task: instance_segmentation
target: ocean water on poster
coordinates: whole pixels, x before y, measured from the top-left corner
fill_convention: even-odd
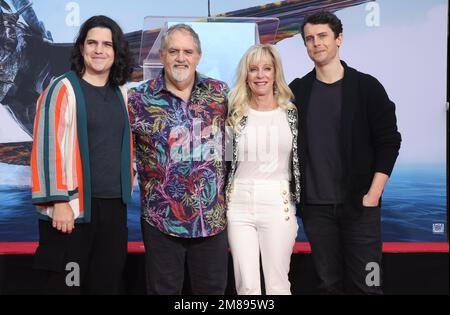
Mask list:
[[[447,242],[446,225],[444,234],[433,233],[433,224],[446,224],[446,172],[445,166],[426,166],[422,167],[403,167],[396,169],[385,191],[383,203],[383,240],[389,242]],[[0,242],[26,242],[38,240],[37,227],[37,217],[31,202],[28,167],[13,166],[0,163]],[[141,241],[140,228],[139,190],[135,190],[132,203],[129,207],[128,217],[129,241]],[[301,227],[298,236],[299,241],[307,240]]]

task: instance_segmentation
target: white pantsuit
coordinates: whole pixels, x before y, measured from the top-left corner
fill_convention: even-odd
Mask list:
[[[290,197],[289,182],[284,180],[269,180],[235,179],[233,184],[227,213],[228,223],[228,237],[233,259],[237,294],[242,295],[261,295],[260,264],[260,254],[262,263],[266,294],[271,295],[291,295],[289,277],[290,261],[298,230],[295,208]]]

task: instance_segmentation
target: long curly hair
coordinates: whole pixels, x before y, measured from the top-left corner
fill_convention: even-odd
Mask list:
[[[273,62],[275,72],[274,93],[275,98],[279,107],[286,110],[296,107],[290,101],[294,99],[294,95],[288,86],[285,80],[280,56],[274,46],[269,44],[258,44],[250,47],[240,61],[237,71],[237,79],[236,83],[229,94],[229,114],[227,123],[234,128],[238,127],[239,124],[243,117],[247,114],[252,93],[247,83],[247,77],[251,65],[259,62],[263,59],[268,58]]]
[[[112,84],[119,86],[123,85],[130,79],[133,68],[133,61],[129,50],[128,43],[122,30],[116,22],[110,18],[102,15],[94,16],[87,20],[81,27],[73,48],[71,56],[71,69],[77,73],[81,78],[85,72],[85,65],[84,58],[82,54],[82,48],[85,42],[88,32],[92,29],[97,27],[110,29],[112,33],[113,45],[115,56],[114,62],[110,72],[109,79]]]

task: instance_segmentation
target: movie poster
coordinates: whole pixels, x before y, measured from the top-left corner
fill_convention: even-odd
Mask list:
[[[443,0],[313,1],[297,0],[274,2],[251,0],[229,1],[211,0],[211,16],[274,17],[281,19],[275,43],[282,57],[286,80],[290,82],[297,77],[301,77],[312,69],[313,65],[307,55],[298,27],[306,15],[321,8],[335,12],[344,24],[344,42],[341,48],[341,58],[352,67],[376,77],[384,86],[390,98],[396,105],[398,124],[403,140],[399,158],[384,195],[382,213],[384,242],[447,242],[446,145],[447,40],[448,1]],[[36,99],[52,79],[69,70],[69,59],[72,43],[82,22],[93,15],[104,14],[118,21],[126,33],[135,58],[135,85],[143,77],[139,62],[142,30],[145,16],[179,16],[204,17],[208,15],[208,0],[181,0],[161,1],[129,0],[125,2],[101,0],[94,1],[28,0],[0,0],[0,232],[0,242],[37,242],[37,214],[31,203],[29,164]],[[136,186],[128,217],[129,241],[141,241],[140,226],[139,192]],[[298,237],[299,242],[307,241],[301,228]],[[226,69],[236,68],[238,64],[228,64]],[[215,77],[225,80],[218,70]],[[228,84],[234,83],[227,73]]]

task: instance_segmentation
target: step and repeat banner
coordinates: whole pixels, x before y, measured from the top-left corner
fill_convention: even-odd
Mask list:
[[[383,202],[383,236],[385,242],[447,242],[446,131],[447,55],[448,2],[443,0],[414,0],[344,1],[285,1],[273,3],[255,0],[228,1],[212,0],[211,4],[212,14],[227,17],[275,17],[280,19],[280,26],[274,41],[281,55],[287,81],[303,76],[313,68],[297,28],[305,16],[319,8],[326,8],[336,13],[344,24],[344,42],[341,48],[341,58],[354,68],[374,76],[381,81],[391,99],[396,105],[398,124],[403,140],[399,158],[394,172],[385,191]],[[72,43],[82,22],[93,15],[104,14],[118,21],[126,33],[136,61],[133,86],[143,77],[139,66],[142,32],[145,16],[208,16],[207,0],[184,0],[160,1],[129,0],[125,2],[104,0],[88,1],[34,0],[32,4],[27,0],[0,0],[0,239],[0,243],[37,242],[37,215],[31,203],[29,162],[36,99],[51,79],[67,71]],[[136,187],[132,204],[129,208],[129,241],[141,241],[140,226],[139,193]],[[228,69],[235,69],[239,56],[222,66],[226,73],[215,66],[213,76],[234,84]],[[299,230],[298,241],[306,240],[303,230]],[[221,38],[220,30],[215,37]]]

